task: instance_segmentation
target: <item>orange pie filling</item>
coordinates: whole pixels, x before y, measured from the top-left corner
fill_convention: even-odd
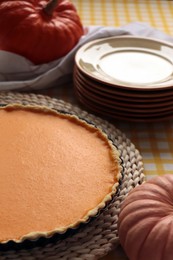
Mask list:
[[[67,229],[87,220],[89,216],[96,214],[98,209],[103,206],[106,201],[110,199],[112,194],[115,193],[120,175],[120,168],[119,157],[116,149],[103,133],[95,127],[88,124],[74,116],[66,115],[61,114],[47,108],[15,105],[10,105],[0,109],[0,215],[0,242],[5,243],[11,240],[16,242],[20,242],[27,238],[36,238],[42,235],[49,236],[56,232],[61,232]]]

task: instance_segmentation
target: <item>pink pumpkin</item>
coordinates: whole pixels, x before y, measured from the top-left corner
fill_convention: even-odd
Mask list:
[[[158,176],[133,189],[126,198],[122,204],[119,216],[118,229],[120,242],[130,260],[173,260],[173,175],[166,174],[162,176]]]

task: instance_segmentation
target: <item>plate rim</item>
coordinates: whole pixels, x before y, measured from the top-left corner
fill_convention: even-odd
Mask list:
[[[122,35],[120,36],[112,36],[104,38],[100,38],[86,43],[79,48],[76,53],[74,58],[75,64],[82,72],[92,79],[96,80],[96,81],[101,83],[105,83],[113,87],[117,87],[132,90],[136,90],[141,91],[139,90],[145,91],[154,90],[154,91],[173,88],[173,78],[168,80],[164,82],[163,81],[161,86],[160,84],[162,83],[148,85],[140,85],[140,84],[136,87],[132,85],[128,85],[122,84],[123,83],[117,81],[117,83],[111,83],[111,79],[110,81],[106,80],[103,80],[103,78],[96,76],[91,73],[87,71],[80,65],[79,60],[80,56],[83,51],[91,46],[91,45],[107,41],[118,40],[116,41],[121,40],[128,39],[140,41],[154,42],[154,43],[166,46],[172,49],[173,52],[173,44],[164,40],[157,39],[152,37],[148,37],[131,35]]]

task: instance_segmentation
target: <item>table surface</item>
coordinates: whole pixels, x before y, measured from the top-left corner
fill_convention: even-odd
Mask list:
[[[154,27],[164,32],[173,36],[173,1],[165,0],[105,0],[99,1],[95,0],[73,0],[74,5],[75,4],[82,21],[85,26],[94,25],[114,26],[116,27],[127,24],[131,22],[140,21],[145,22]],[[128,138],[132,141],[141,154],[143,158],[146,180],[156,175],[161,175],[167,173],[173,173],[173,120],[169,120],[164,122],[152,123],[142,123],[126,122],[115,120],[112,123],[123,132],[125,133]],[[73,82],[64,86],[60,86],[45,90],[36,91],[36,93],[44,94],[61,99],[67,102],[81,106],[76,99],[73,88]],[[120,246],[102,259],[103,260],[110,260],[112,259],[123,260],[128,259]]]

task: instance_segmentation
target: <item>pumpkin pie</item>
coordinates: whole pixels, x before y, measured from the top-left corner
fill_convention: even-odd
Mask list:
[[[0,131],[0,243],[5,243],[11,240],[15,242],[21,242],[25,239],[35,239],[41,236],[49,237],[56,233],[65,232],[68,228],[77,227],[81,222],[85,222],[91,217],[97,214],[100,208],[103,208],[116,192],[119,179],[121,175],[121,169],[118,151],[112,143],[103,132],[94,126],[75,116],[60,113],[45,107],[37,106],[25,106],[13,104],[0,108],[0,120],[1,124]]]

